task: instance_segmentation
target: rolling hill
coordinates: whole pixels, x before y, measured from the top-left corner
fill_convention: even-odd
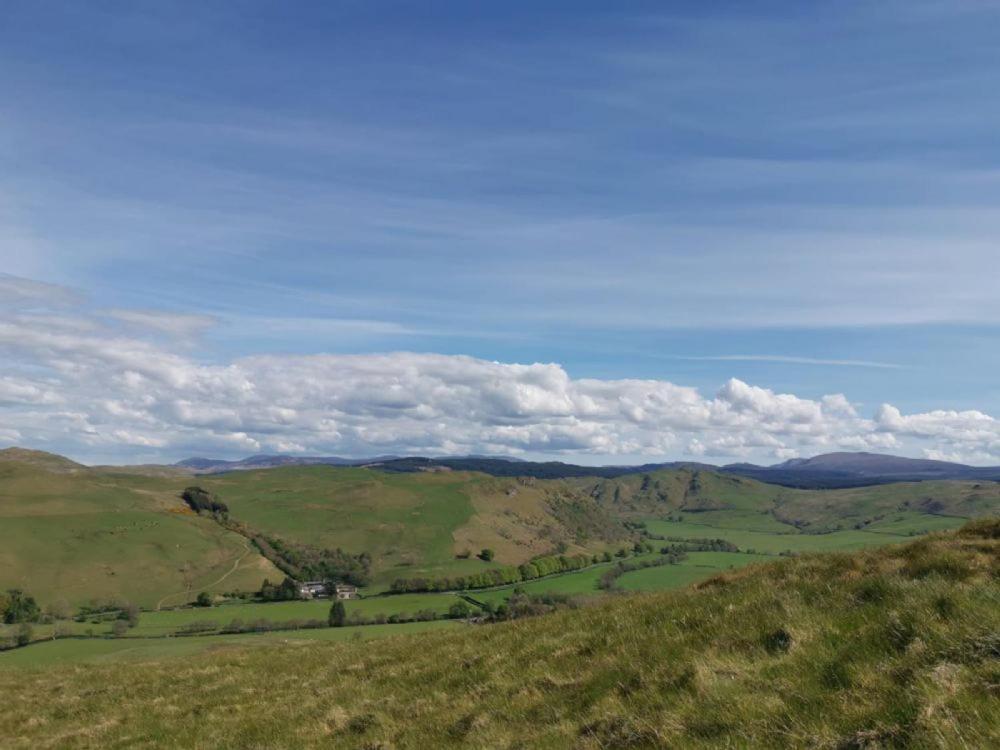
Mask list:
[[[245,539],[190,511],[179,501],[173,480],[95,471],[50,454],[0,451],[0,588],[17,587],[27,589],[43,603],[64,600],[75,606],[96,599],[124,598],[150,608],[169,595],[176,595],[174,601],[186,601],[200,590],[221,591],[258,587],[265,577],[278,578],[281,573],[249,546]]]
[[[852,548],[887,543],[915,533],[951,527],[1000,510],[1000,483],[931,481],[835,490],[798,490],[689,466],[616,476],[539,479],[450,470],[398,471],[324,465],[290,466],[195,476],[175,470],[88,468],[51,454],[13,450],[0,453],[0,587],[25,587],[44,603],[64,599],[75,605],[97,598],[123,597],[147,607],[186,603],[200,591],[256,590],[263,579],[280,580],[293,558],[272,555],[276,543],[303,557],[336,550],[364,560],[372,592],[384,590],[396,579],[461,577],[499,566],[517,565],[545,554],[602,554],[642,538],[725,538],[744,551],[778,552]],[[184,487],[196,483],[218,496],[230,509],[225,523],[192,513],[180,496]],[[484,547],[493,551],[492,562],[476,559]]]
[[[1000,524],[983,521],[904,545],[851,554],[811,555],[717,576],[687,590],[618,598],[600,605],[501,624],[382,640],[376,644],[269,641],[269,649],[224,647],[195,661],[176,658],[101,666],[0,670],[0,734],[18,747],[96,747],[160,744],[176,747],[513,748],[695,748],[746,747],[887,748],[994,747],[1000,744],[1000,607]]]

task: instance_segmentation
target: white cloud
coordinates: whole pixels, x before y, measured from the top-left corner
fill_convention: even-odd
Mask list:
[[[784,458],[833,450],[887,450],[974,458],[978,463],[1000,462],[1000,421],[979,411],[935,411],[908,415],[886,403],[869,420],[842,393],[809,399],[730,379],[713,396],[665,380],[573,378],[555,363],[509,364],[463,356],[405,352],[350,355],[260,355],[207,364],[184,352],[184,337],[209,321],[197,316],[118,310],[113,318],[136,326],[124,329],[106,323],[108,313],[88,314],[79,306],[75,315],[13,314],[0,319],[0,439],[54,447],[79,457],[93,454],[126,456],[153,449],[165,457],[194,453],[234,455],[262,451],[344,454],[498,452],[615,460],[701,456],[715,460]],[[146,338],[149,329],[171,334],[165,338]]]

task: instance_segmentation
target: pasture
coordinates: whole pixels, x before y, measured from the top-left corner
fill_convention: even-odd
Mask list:
[[[436,621],[334,628],[225,635],[190,636],[167,638],[126,638],[114,639],[92,638],[69,638],[37,643],[25,648],[0,652],[0,669],[44,667],[57,664],[137,662],[218,653],[238,647],[287,644],[305,647],[311,642],[330,642],[359,641],[459,627],[455,621]]]

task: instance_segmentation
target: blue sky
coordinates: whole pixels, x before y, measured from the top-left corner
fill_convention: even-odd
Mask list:
[[[993,2],[783,3],[401,3],[383,2],[219,3],[30,3],[6,8],[0,44],[0,273],[73,291],[75,318],[97,320],[108,310],[141,310],[205,322],[156,346],[198,367],[224,367],[253,356],[281,357],[414,352],[510,363],[557,363],[571,379],[664,381],[712,395],[731,379],[810,401],[841,392],[866,419],[887,402],[904,413],[1000,413],[997,271],[1000,185],[997,148],[1000,6]],[[9,440],[50,445],[84,457],[113,458],[132,443],[83,444],[24,404],[8,402]],[[355,452],[388,447],[517,450],[493,437],[455,443],[343,439],[321,432],[287,443],[311,452]],[[163,454],[225,448],[221,423],[205,441],[160,413],[145,434]],[[993,460],[992,432],[943,446],[927,430],[890,448],[919,456],[926,449],[979,462]],[[52,362],[21,347],[0,374],[74,393]],[[611,454],[606,443],[550,444],[593,461],[660,451],[680,458],[695,440],[674,425],[675,440]],[[761,459],[843,446],[782,440],[780,446],[741,445],[736,457]],[[122,427],[85,409],[90,426],[103,436]],[[34,300],[28,312],[56,315],[58,305]],[[545,443],[529,440],[522,447],[531,455],[549,453]]]

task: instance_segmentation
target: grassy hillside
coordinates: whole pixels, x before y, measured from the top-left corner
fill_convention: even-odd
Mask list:
[[[97,598],[124,597],[148,607],[189,602],[199,590],[221,591],[258,589],[262,578],[280,579],[283,574],[260,556],[242,536],[226,531],[210,519],[191,514],[179,496],[184,487],[195,482],[220,495],[230,508],[231,517],[257,531],[309,546],[368,553],[373,559],[374,584],[383,587],[398,576],[449,576],[481,571],[489,565],[474,557],[483,547],[495,550],[495,564],[516,564],[559,547],[572,551],[604,547],[606,541],[626,538],[626,530],[592,500],[567,491],[565,486],[460,473],[389,474],[358,468],[292,467],[195,478],[175,472],[91,469],[44,452],[9,449],[0,454],[0,587],[25,587],[43,603],[62,598],[75,605]]]
[[[616,514],[637,517],[658,517],[679,512],[709,525],[775,533],[821,533],[867,526],[891,514],[906,512],[924,515],[969,518],[995,513],[1000,506],[1000,482],[935,481],[902,483],[834,490],[800,490],[766,484],[752,479],[700,470],[681,469],[630,475],[609,479],[575,479],[566,481]]]
[[[686,591],[625,597],[597,606],[511,623],[394,639],[363,646],[356,643],[225,650],[192,661],[164,660],[140,664],[0,670],[0,736],[13,739],[11,747],[97,747],[156,744],[178,747],[276,747],[415,748],[802,747],[863,748],[996,747],[1000,739],[1000,521],[984,521],[901,546],[787,560],[716,576]]]
[[[366,552],[372,557],[376,583],[386,584],[398,576],[428,575],[432,577],[460,575],[481,571],[485,564],[474,557],[483,547],[495,550],[497,563],[518,564],[537,555],[551,552],[561,542],[570,552],[603,545],[605,540],[625,538],[625,530],[589,498],[568,492],[562,484],[490,477],[459,472],[385,473],[367,469],[320,466],[306,467],[296,466],[196,478],[198,484],[218,494],[228,504],[232,517],[268,534],[319,547],[340,548],[356,554]],[[473,553],[464,560],[456,557],[466,552]]]
[[[186,601],[200,590],[223,591],[258,587],[264,577],[278,578],[281,574],[239,535],[228,532],[210,520],[187,512],[172,489],[153,478],[96,473],[74,464],[69,467],[54,460],[11,460],[9,452],[6,460],[0,460],[0,588],[24,587],[44,604],[63,599],[74,606],[96,599],[122,597],[146,607]]]

